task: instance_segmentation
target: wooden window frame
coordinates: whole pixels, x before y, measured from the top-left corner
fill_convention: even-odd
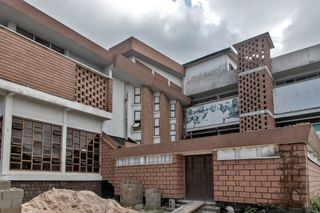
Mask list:
[[[10,149],[10,170],[15,170],[46,171],[50,171],[61,172],[62,131],[62,127],[61,126],[45,122],[28,119],[14,116],[12,120],[11,151]]]
[[[100,134],[82,130],[68,127],[67,130],[66,154],[66,172],[90,173],[100,173],[100,163],[101,149]]]

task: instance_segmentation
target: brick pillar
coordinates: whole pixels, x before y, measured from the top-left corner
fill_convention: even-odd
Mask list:
[[[170,142],[170,117],[169,119],[170,104],[165,94],[161,92],[160,95],[160,143],[166,143]]]
[[[150,88],[146,87],[147,86],[142,86],[141,89],[141,143],[144,144],[153,144],[154,136],[154,125],[153,106],[153,93]]]
[[[283,171],[280,182],[281,192],[283,196],[283,203],[285,206],[297,208],[304,208],[308,207],[309,198],[307,168],[307,146],[304,144],[288,144],[286,145],[281,145],[279,149],[283,160],[283,162],[280,169]]]
[[[116,164],[115,159],[112,159],[110,153],[113,149],[106,141],[107,140],[111,138],[105,136],[101,141],[101,171],[102,178],[103,180],[107,180],[111,183],[114,184],[115,178],[114,173],[115,175],[115,166]]]
[[[242,132],[273,128],[275,127],[273,104],[273,78],[271,72],[271,66],[270,49],[274,47],[270,37],[268,33],[263,34],[236,44],[234,46],[238,53],[238,77],[239,81],[238,83],[239,101],[240,123],[240,131]]]
[[[183,132],[184,120],[183,107],[179,101],[176,101],[176,141],[181,140],[183,137]]]
[[[107,95],[107,110],[108,112],[112,112],[113,111],[112,106],[113,108],[113,84],[112,79],[108,79]]]

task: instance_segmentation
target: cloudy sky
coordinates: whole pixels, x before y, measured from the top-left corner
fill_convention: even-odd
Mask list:
[[[230,46],[244,39],[269,31],[276,47],[272,53],[272,57],[320,43],[320,0],[50,0],[27,0],[27,2],[104,47],[109,48],[131,36],[134,36],[177,61],[183,63]]]

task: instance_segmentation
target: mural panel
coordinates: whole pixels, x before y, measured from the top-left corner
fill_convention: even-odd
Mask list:
[[[186,121],[185,119],[186,126],[186,130],[189,131],[196,129],[202,129],[209,128],[213,126],[224,124],[237,122],[239,121],[239,117],[238,98],[237,97],[233,98],[219,101],[191,107],[186,110]]]

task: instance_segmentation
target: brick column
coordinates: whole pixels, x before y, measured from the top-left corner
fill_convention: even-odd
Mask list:
[[[268,32],[234,45],[238,53],[238,76],[239,80],[238,84],[239,98],[240,126],[240,131],[242,132],[273,128],[275,127],[275,123],[273,113],[273,78],[271,72],[271,66],[270,49],[274,47]]]
[[[144,144],[153,144],[154,136],[154,125],[153,106],[153,93],[150,88],[146,86],[142,86],[141,89],[141,143]]]
[[[181,140],[183,137],[183,132],[184,120],[184,116],[183,107],[180,102],[181,101],[176,101],[176,141]]]
[[[166,143],[170,142],[170,117],[169,119],[170,104],[165,94],[161,92],[160,95],[160,143]]]

